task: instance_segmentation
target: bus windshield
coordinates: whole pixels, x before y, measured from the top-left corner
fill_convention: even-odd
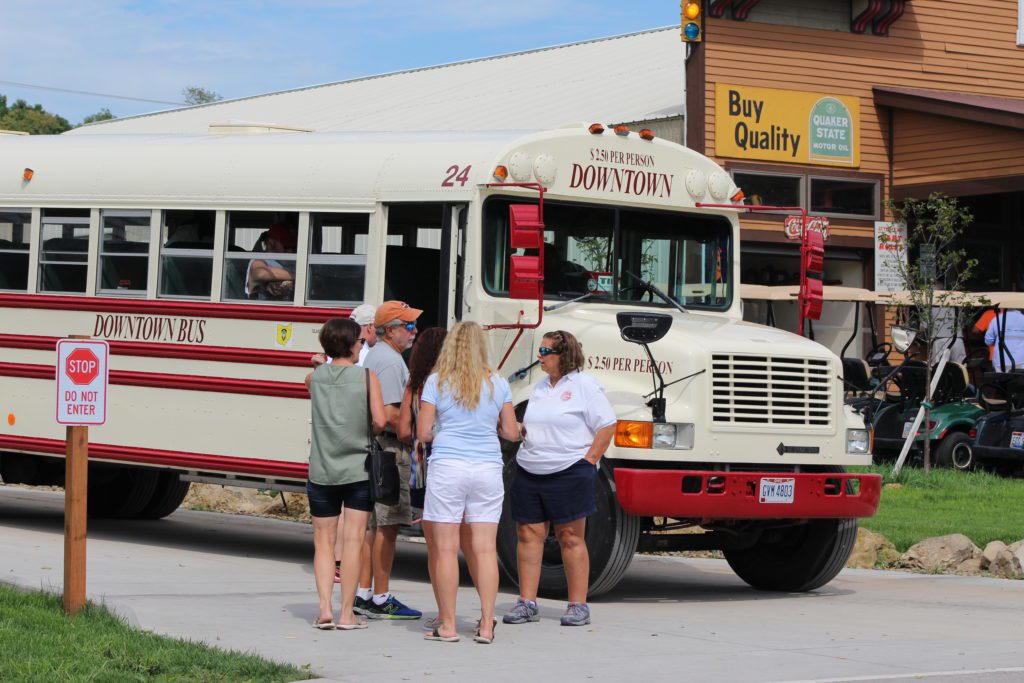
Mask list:
[[[544,207],[545,298],[570,299],[590,294],[588,301],[624,302],[668,306],[635,279],[640,278],[655,285],[683,306],[689,308],[723,310],[730,306],[732,277],[729,267],[731,252],[731,224],[723,217],[674,212],[575,204],[546,201]],[[484,253],[483,280],[488,291],[495,295],[507,295],[509,255],[509,204],[524,202],[505,198],[489,198],[484,207],[483,245]]]

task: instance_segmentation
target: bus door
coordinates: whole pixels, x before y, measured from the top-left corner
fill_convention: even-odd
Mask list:
[[[400,300],[424,311],[419,320],[420,331],[436,326],[449,327],[460,318],[461,297],[462,253],[466,208],[465,204],[429,203],[401,203],[386,205],[386,231],[383,300]]]

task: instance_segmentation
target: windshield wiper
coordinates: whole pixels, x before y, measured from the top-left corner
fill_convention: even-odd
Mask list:
[[[593,293],[589,292],[575,298],[562,302],[543,307],[545,312],[556,310],[567,305],[578,302],[593,296]]]
[[[648,291],[656,295],[683,313],[688,313],[690,312],[677,301],[669,296],[653,284],[646,281],[629,271],[623,271],[629,276],[633,278],[637,281]]]

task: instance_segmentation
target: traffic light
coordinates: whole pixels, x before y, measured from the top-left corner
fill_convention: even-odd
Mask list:
[[[702,0],[681,0],[681,37],[683,42],[701,42],[702,38],[702,23],[703,19],[702,4]]]

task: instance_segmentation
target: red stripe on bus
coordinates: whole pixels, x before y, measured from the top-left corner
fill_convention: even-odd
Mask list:
[[[304,384],[256,379],[233,378],[111,370],[109,374],[109,384],[183,390],[267,396],[272,397],[308,399],[310,394]],[[0,363],[0,376],[54,380],[55,376],[55,366],[49,365],[10,363]]]
[[[201,346],[152,342],[139,342],[108,340],[111,353],[115,355],[181,359],[267,365],[290,367],[310,367],[310,353],[306,352],[211,346]],[[59,337],[7,334],[0,334],[0,347],[36,350],[54,351]]]
[[[308,465],[304,463],[277,461],[135,447],[90,442],[88,446],[89,459],[111,460],[132,463],[142,463],[167,466],[196,471],[208,471],[258,475],[294,479],[307,479]],[[0,448],[43,454],[63,455],[65,451],[65,440],[0,434]]]
[[[320,323],[335,317],[346,317],[352,309],[344,308],[322,308],[299,306],[277,306],[262,304],[242,304],[142,299],[34,294],[7,294],[0,294],[0,307],[74,311],[132,313],[203,318],[216,318],[286,322],[301,322]]]

